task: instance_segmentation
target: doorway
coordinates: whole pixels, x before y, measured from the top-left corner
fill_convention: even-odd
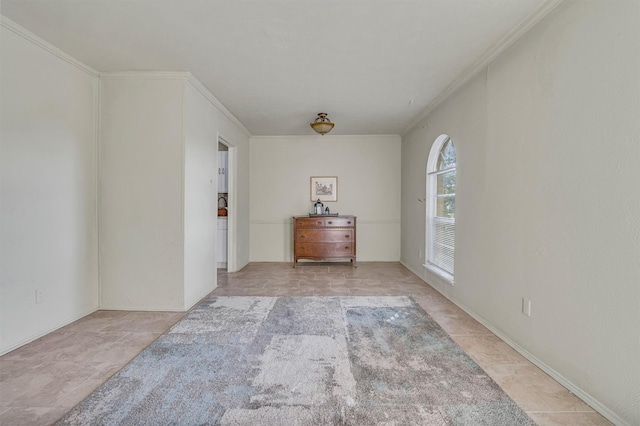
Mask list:
[[[218,205],[217,230],[217,268],[227,270],[228,264],[228,215],[229,211],[228,168],[228,157],[229,151],[228,146],[222,143],[219,138],[218,145],[218,154],[217,158],[218,176],[218,186],[217,201]]]
[[[216,263],[218,270],[230,271],[231,272],[235,271],[236,266],[235,243],[235,225],[237,216],[236,205],[235,178],[236,148],[232,145],[224,138],[220,136],[218,138],[218,155],[217,159],[218,175],[218,191],[217,198],[218,202]]]

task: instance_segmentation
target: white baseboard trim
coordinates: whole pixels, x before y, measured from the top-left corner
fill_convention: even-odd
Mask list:
[[[96,307],[90,309],[84,313],[79,314],[73,317],[69,320],[65,321],[46,329],[45,331],[34,336],[32,336],[22,340],[15,344],[6,348],[0,349],[0,356],[4,355],[23,346],[36,340],[48,334],[72,323],[78,320],[99,310],[100,308]]]
[[[495,335],[563,386],[611,422],[618,426],[632,426],[627,422],[596,399],[533,354],[526,350],[471,309],[427,282],[419,271],[417,271],[405,262],[399,262],[421,279],[428,285],[433,288],[484,326]]]
[[[119,306],[102,306],[97,310],[118,311],[130,311],[153,312],[186,312],[188,309],[177,308],[173,306],[174,307],[158,306],[151,307],[145,306],[129,306],[125,307]]]

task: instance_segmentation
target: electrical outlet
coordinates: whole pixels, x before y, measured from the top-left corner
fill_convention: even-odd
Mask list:
[[[38,304],[43,302],[44,300],[44,291],[41,289],[36,289],[35,292],[35,303]]]
[[[522,313],[528,317],[531,317],[531,300],[524,298],[522,298]]]

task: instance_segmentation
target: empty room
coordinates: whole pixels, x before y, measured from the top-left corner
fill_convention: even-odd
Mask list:
[[[591,425],[640,425],[640,0],[260,0],[1,0],[0,37],[0,425]]]

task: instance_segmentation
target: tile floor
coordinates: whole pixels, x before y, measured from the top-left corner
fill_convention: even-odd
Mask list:
[[[391,295],[411,295],[492,378],[540,425],[570,425],[595,426],[612,424],[495,336],[488,330],[408,270],[398,263],[371,263],[359,262],[357,270],[348,265],[330,264],[302,265],[294,269],[287,263],[253,263],[236,273],[218,272],[218,287],[212,294],[232,296]],[[93,391],[181,318],[183,313],[154,312],[98,311],[16,350],[0,357],[0,425],[46,425],[54,422]]]

